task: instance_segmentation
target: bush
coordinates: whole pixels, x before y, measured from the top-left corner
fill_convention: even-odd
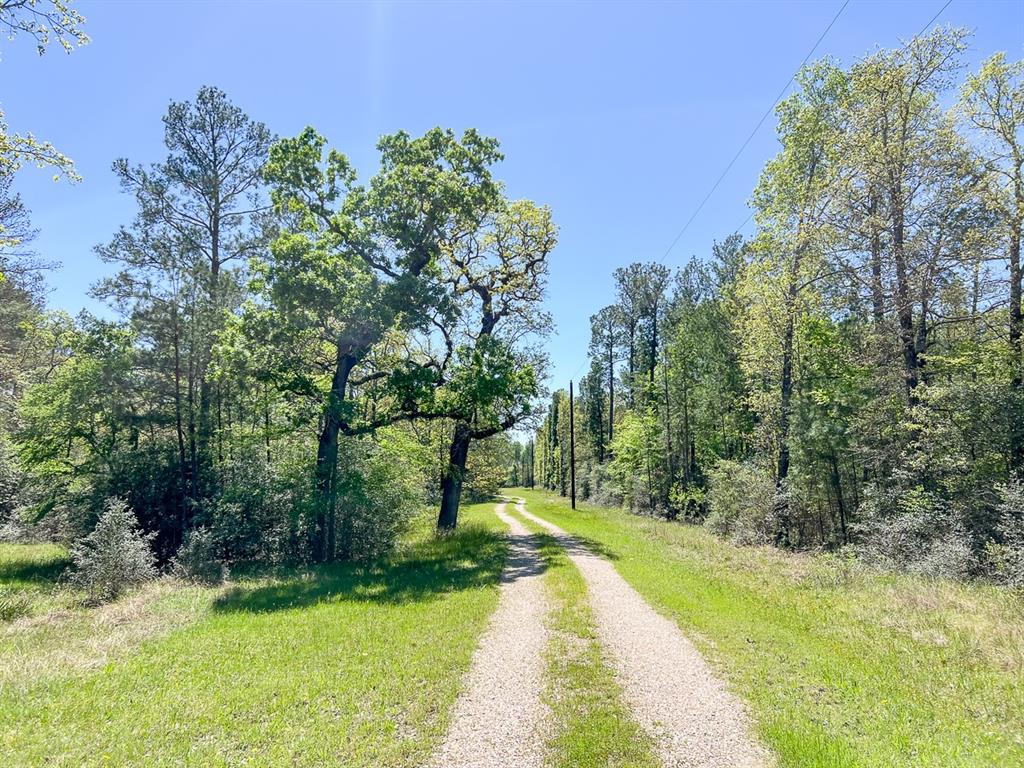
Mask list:
[[[1000,499],[997,508],[999,515],[999,523],[997,529],[1002,541],[990,541],[986,549],[989,563],[996,581],[1017,589],[1024,589],[1024,481],[1015,479],[1006,485],[997,487]]]
[[[595,463],[588,474],[587,480],[588,492],[586,498],[593,504],[606,507],[622,507],[624,499],[618,492],[609,474],[608,465]]]
[[[294,522],[292,513],[296,506],[296,489],[304,490],[313,484],[309,476],[283,477],[263,461],[248,461],[232,465],[231,473],[218,498],[205,504],[197,522],[210,530],[211,540],[220,547],[221,559],[232,562],[249,561],[278,563],[295,557],[293,530]]]
[[[864,561],[883,568],[905,571],[932,578],[966,578],[974,569],[976,564],[969,537],[949,507],[919,486],[909,488],[881,491],[872,488],[861,509],[864,519],[853,527],[861,540],[855,549]]]
[[[206,585],[214,585],[222,583],[228,576],[228,567],[219,556],[220,548],[212,532],[206,529],[198,528],[189,532],[172,563],[172,570],[175,575],[183,579]]]
[[[355,439],[346,440],[343,444],[344,455],[339,465],[337,511],[338,541],[338,556],[344,559],[364,560],[378,557],[392,550],[400,537],[424,503],[423,478],[410,470],[408,441],[395,431],[381,430],[378,442]]]
[[[106,502],[105,508],[93,530],[71,549],[71,557],[75,569],[71,578],[73,584],[86,590],[92,602],[114,599],[127,589],[154,578],[157,574],[154,554],[151,548],[152,534],[144,534],[139,528],[134,513],[122,499],[112,498]]]
[[[772,542],[778,530],[779,524],[776,508],[776,490],[771,474],[752,464],[721,460],[709,474],[708,506],[709,510],[705,525],[714,533],[741,545],[764,544]]]
[[[17,467],[13,451],[7,438],[4,434],[0,433],[0,520],[7,520],[15,518],[18,506],[18,497],[20,481],[20,474]]]

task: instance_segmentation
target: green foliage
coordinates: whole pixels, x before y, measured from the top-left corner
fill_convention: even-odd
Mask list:
[[[927,574],[974,575],[985,572],[987,560],[1005,558],[998,493],[1024,468],[1024,320],[1020,250],[1024,205],[1020,134],[1024,117],[1020,63],[995,54],[962,87],[958,106],[947,109],[969,35],[962,29],[934,29],[898,49],[877,51],[846,68],[829,59],[810,64],[796,78],[798,88],[777,107],[780,150],[765,166],[751,200],[758,232],[745,242],[737,234],[715,245],[708,260],[693,259],[666,285],[664,271],[639,263],[616,270],[617,301],[592,317],[591,368],[576,415],[583,496],[691,520],[706,518],[713,529],[735,540],[804,548],[853,548],[875,564]],[[564,464],[563,414],[552,409],[537,435],[536,473],[545,479]],[[541,485],[565,493],[564,482]]]
[[[512,462],[511,455],[512,447],[508,437],[503,434],[472,442],[467,463],[467,473],[465,481],[465,491],[471,500],[485,501],[495,497],[506,483],[509,466]]]
[[[35,39],[38,53],[42,55],[50,42],[54,40],[69,54],[76,46],[87,44],[90,38],[80,29],[85,20],[72,6],[70,0],[32,0],[28,2],[0,2],[0,33],[9,39],[24,35]],[[9,177],[27,163],[42,167],[54,167],[57,179],[62,175],[72,180],[79,180],[71,159],[61,153],[50,143],[36,139],[31,133],[24,135],[8,133],[4,113],[0,109],[0,178]],[[0,219],[0,246],[4,241],[4,222]]]
[[[1009,483],[996,489],[1000,497],[997,507],[999,514],[999,522],[997,529],[999,541],[989,541],[986,553],[997,580],[1002,583],[1018,590],[1024,590],[1024,481],[1014,479]]]
[[[869,488],[861,512],[862,518],[855,526],[860,535],[859,553],[867,562],[893,569],[903,569],[928,577],[965,578],[975,567],[974,557],[966,533],[943,501],[920,486],[888,489]]]
[[[344,559],[368,560],[382,556],[392,550],[422,508],[424,501],[425,478],[414,470],[423,459],[417,456],[419,448],[400,433],[381,433],[379,441],[357,438],[344,441],[337,484],[340,521],[339,555]]]
[[[75,569],[71,578],[73,584],[85,590],[91,601],[98,602],[114,599],[127,590],[156,577],[155,557],[150,546],[153,535],[143,533],[139,528],[134,514],[123,500],[110,498],[94,529],[71,549],[71,556]]]
[[[188,532],[172,563],[172,571],[175,576],[204,585],[216,585],[221,583],[228,577],[229,571],[228,567],[221,559],[221,547],[211,531],[201,528],[195,528]]]
[[[709,473],[708,505],[709,509],[705,524],[714,533],[742,545],[760,545],[772,543],[778,529],[776,493],[771,474],[750,463],[742,463],[722,460]]]
[[[655,412],[629,411],[620,424],[611,446],[614,457],[609,465],[609,474],[616,488],[617,494],[622,497],[627,507],[636,512],[653,512],[656,508],[656,501],[660,495],[659,487],[663,481],[664,471],[662,447],[663,442]]]

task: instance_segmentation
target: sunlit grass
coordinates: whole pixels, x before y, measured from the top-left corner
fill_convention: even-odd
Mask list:
[[[509,493],[527,497],[530,510],[602,547],[617,569],[654,607],[674,619],[750,705],[764,740],[777,752],[782,766],[975,767],[1024,766],[1024,613],[1020,600],[995,586],[934,582],[874,572],[834,559],[789,554],[768,548],[739,548],[717,539],[702,529],[585,506],[573,512],[565,500],[545,494],[515,489]]]
[[[195,588],[164,581],[106,607],[16,621],[0,638],[0,667],[17,671],[0,687],[0,766],[174,765],[405,766],[424,761],[441,736],[478,637],[497,601],[497,581],[507,551],[490,503],[467,510],[461,533],[438,540],[422,525],[401,553],[384,561],[363,565],[345,564],[248,579],[220,588]],[[111,634],[126,626],[140,630],[103,651]]]

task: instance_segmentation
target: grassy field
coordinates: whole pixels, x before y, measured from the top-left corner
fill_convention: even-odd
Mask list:
[[[548,765],[552,768],[655,768],[660,764],[654,755],[652,743],[635,722],[621,699],[621,691],[601,651],[587,597],[587,586],[582,576],[558,543],[533,523],[520,517],[521,522],[537,536],[545,564],[545,587],[552,600],[552,641],[548,651],[545,699],[551,709],[553,721],[548,740]]]
[[[739,548],[716,539],[700,528],[657,521],[584,505],[572,512],[563,498],[514,488],[507,493],[526,497],[531,511],[596,544],[612,558],[618,570],[652,605],[676,621],[749,704],[765,741],[777,752],[782,766],[956,767],[994,768],[1024,765],[1024,607],[1019,599],[992,587],[917,580],[901,576],[872,573],[834,558],[791,555],[768,548]]]
[[[240,581],[219,589],[187,587],[165,579],[102,609],[60,608],[0,626],[0,766],[186,765],[401,766],[419,763],[438,741],[476,641],[497,601],[497,580],[505,557],[505,545],[490,504],[468,509],[459,535],[437,540],[424,525],[399,555],[374,565],[342,565]],[[45,593],[47,550],[4,549],[1,582],[14,586],[28,580]]]
[[[58,589],[58,583],[70,561],[67,551],[62,547],[52,544],[16,544],[0,543],[0,621],[7,621],[35,614],[73,602],[76,597]]]

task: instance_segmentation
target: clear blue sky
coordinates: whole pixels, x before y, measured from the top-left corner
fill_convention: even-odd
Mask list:
[[[116,156],[147,163],[163,158],[161,117],[169,100],[189,99],[203,83],[217,85],[245,110],[283,137],[312,124],[368,176],[374,168],[376,137],[399,128],[418,133],[434,125],[477,128],[500,139],[507,159],[499,171],[511,194],[551,205],[561,229],[560,245],[553,256],[548,304],[558,328],[550,346],[555,386],[564,386],[585,359],[590,315],[612,299],[611,270],[633,260],[659,260],[684,223],[843,2],[529,3],[311,3],[81,2],[92,44],[67,56],[55,48],[39,59],[30,40],[0,41],[0,98],[11,129],[47,138],[76,160],[84,182],[53,184],[48,172],[25,170],[16,181],[41,231],[37,246],[43,256],[63,263],[49,278],[54,307],[99,309],[86,292],[104,268],[91,250],[132,217],[132,202],[121,194],[109,166]],[[774,119],[767,121],[666,261],[673,267],[703,253],[747,219],[746,203],[762,165],[775,151]],[[888,2],[853,0],[817,50],[847,63],[877,46],[890,47],[916,34],[946,1]],[[999,49],[1019,59],[1024,41],[1024,4],[1019,0],[954,0],[938,21],[976,30],[967,59],[972,65]]]

